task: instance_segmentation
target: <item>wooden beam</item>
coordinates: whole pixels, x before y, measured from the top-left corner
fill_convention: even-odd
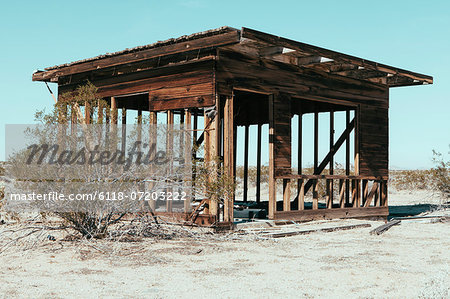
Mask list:
[[[309,175],[305,174],[300,175],[296,174],[285,174],[283,175],[279,175],[275,177],[278,179],[283,179],[287,178],[292,179],[341,179],[354,179],[379,180],[388,179],[388,177],[386,176],[380,176],[360,175],[356,176],[354,175],[350,175],[348,176],[343,174],[341,175],[332,174],[334,175],[321,174],[317,174],[319,175],[313,174]]]
[[[74,64],[71,65],[33,74],[33,81],[48,81],[55,78],[72,74],[91,71],[109,67],[112,67],[124,64],[142,61],[160,56],[164,56],[186,51],[191,51],[205,48],[222,46],[237,43],[241,40],[238,30],[204,37],[183,42],[172,43],[165,45],[144,50],[107,57]]]
[[[275,214],[274,219],[286,220],[301,221],[322,220],[326,219],[347,218],[377,217],[386,217],[389,215],[389,211],[388,207],[370,207],[366,208],[355,208],[323,209],[319,209],[315,210],[311,209],[299,211],[291,210],[293,211],[279,211]]]
[[[392,227],[401,223],[401,220],[392,220],[387,223],[380,226],[371,231],[370,230],[370,234],[374,234],[379,235],[390,229]]]
[[[304,235],[317,232],[330,232],[346,230],[361,228],[371,227],[371,224],[357,224],[355,225],[351,225],[339,226],[323,228],[306,230],[297,230],[285,232],[279,232],[267,233],[262,236],[266,237],[275,238],[279,238],[297,235]]]
[[[216,82],[220,85],[231,85],[235,88],[242,88],[250,90],[259,90],[262,92],[273,92],[269,86],[276,86],[280,93],[284,93],[303,98],[310,98],[316,100],[325,100],[333,99],[334,102],[341,101],[354,105],[360,103],[371,103],[369,104],[382,103],[387,104],[387,98],[386,87],[378,84],[351,78],[339,76],[309,68],[303,68],[292,65],[283,64],[275,61],[251,56],[239,53],[220,50],[217,65]]]
[[[362,180],[362,204],[365,205],[365,203],[366,203],[369,191],[368,188],[368,180]]]
[[[378,189],[378,182],[376,181],[374,181],[371,189],[369,193],[366,197],[366,199],[364,203],[364,207],[369,207],[375,194],[377,193]],[[376,201],[375,204],[376,206]]]
[[[288,48],[308,53],[311,55],[315,55],[332,59],[338,62],[353,64],[366,68],[393,74],[398,74],[413,79],[418,80],[432,84],[433,77],[397,68],[372,61],[322,48],[280,37],[243,27],[241,34],[242,37],[269,44]]]

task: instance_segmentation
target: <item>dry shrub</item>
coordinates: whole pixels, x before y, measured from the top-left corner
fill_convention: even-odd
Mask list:
[[[404,190],[419,189],[439,191],[445,196],[450,197],[450,161],[445,161],[443,155],[433,150],[433,162],[435,166],[433,168],[426,170],[406,170],[390,171],[390,184],[399,190]]]

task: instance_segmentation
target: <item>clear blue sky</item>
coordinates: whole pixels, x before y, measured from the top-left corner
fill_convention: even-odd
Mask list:
[[[35,111],[44,107],[51,108],[52,101],[44,84],[30,81],[33,70],[93,56],[226,25],[238,28],[244,26],[418,72],[434,76],[434,85],[390,89],[390,166],[394,168],[423,168],[431,166],[431,149],[447,153],[449,149],[450,135],[450,1],[443,1],[292,1],[217,1],[197,0],[175,1],[12,1],[2,4],[0,15],[1,44],[0,49],[0,104],[0,160],[4,160],[4,124],[32,123]]]

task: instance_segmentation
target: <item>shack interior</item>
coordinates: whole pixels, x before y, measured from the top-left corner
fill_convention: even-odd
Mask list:
[[[246,28],[221,27],[216,29],[47,68],[33,73],[33,81],[57,82],[59,95],[74,92],[77,87],[89,81],[98,88],[98,96],[106,100],[111,118],[108,122],[117,123],[120,111],[122,123],[127,123],[127,111],[136,110],[138,115],[148,114],[151,123],[156,123],[163,118],[168,124],[179,123],[192,130],[192,144],[205,146],[201,157],[193,153],[194,158],[209,161],[218,160],[226,175],[236,179],[236,155],[243,154],[243,174],[235,191],[220,198],[192,198],[180,208],[175,208],[168,201],[162,209],[153,202],[156,213],[169,215],[205,225],[230,223],[248,207],[246,216],[299,221],[318,219],[361,217],[388,217],[388,129],[389,87],[433,84],[432,77]],[[319,119],[322,114],[328,114],[327,121],[329,142],[320,145],[328,154],[319,155]],[[313,173],[305,173],[302,152],[306,147],[313,148]],[[306,142],[303,137],[303,121],[308,114],[313,120],[313,142]],[[249,155],[256,156],[256,171],[253,182],[249,182]],[[342,170],[335,169],[334,157],[339,150],[346,155]],[[346,116],[342,131],[335,130],[335,116],[338,112]],[[268,152],[268,167],[261,164],[262,151]],[[84,110],[88,123],[92,107],[86,106]],[[242,140],[237,138],[238,129],[244,132]],[[257,141],[249,145],[249,139]]]

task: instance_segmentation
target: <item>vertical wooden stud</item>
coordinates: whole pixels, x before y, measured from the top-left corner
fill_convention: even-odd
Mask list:
[[[291,183],[290,179],[283,179],[283,211],[289,211],[291,210],[290,193],[291,195],[290,189],[291,191]]]
[[[245,125],[244,145],[244,165],[243,192],[243,198],[244,202],[247,202],[248,186],[248,162],[249,156],[248,158],[249,150],[249,124]]]
[[[274,162],[275,156],[275,143],[274,145],[275,140],[274,115],[274,96],[269,94],[269,200],[268,209],[269,219],[273,219],[276,211],[276,190],[275,167]]]

